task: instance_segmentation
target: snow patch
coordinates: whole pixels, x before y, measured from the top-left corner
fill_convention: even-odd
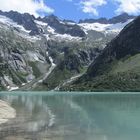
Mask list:
[[[48,26],[47,29],[48,32],[52,34],[55,34],[55,31],[52,27]]]
[[[71,25],[76,25],[76,23],[72,22],[66,22],[66,24]]]
[[[54,37],[68,40],[81,40],[81,38],[79,37],[74,37],[68,34],[57,34],[55,35],[54,36]]]
[[[67,22],[59,21],[59,23],[66,25],[75,25],[77,23],[71,22]]]
[[[64,24],[66,23],[62,21],[58,21],[60,22],[59,23]]]
[[[7,18],[8,17],[2,16],[0,14],[0,22],[9,26],[11,26],[21,30],[25,32],[30,33],[31,31],[30,30],[26,30],[23,26],[19,25],[11,19]]]
[[[5,85],[7,87],[8,91],[11,91],[19,89],[19,87],[14,84],[11,77],[10,77],[6,75],[4,75]]]
[[[108,24],[94,23],[83,23],[77,24],[86,32],[84,33],[89,34],[87,32],[91,30],[92,30],[105,33],[112,33],[110,32],[115,33],[119,33],[126,25],[132,21],[134,20],[132,19],[130,20],[126,21],[128,22],[122,23],[112,24]]]
[[[51,63],[51,66],[54,67],[57,65],[55,64],[53,59],[50,55],[49,57],[49,54],[47,50],[46,55],[48,56]]]
[[[22,83],[22,87],[23,86],[27,83]]]
[[[94,23],[82,23],[78,25],[81,26],[85,32],[90,31],[88,30],[93,30],[101,32],[106,30],[105,29],[109,26],[110,26],[110,24],[106,24]]]
[[[21,37],[26,39],[32,42],[36,42],[36,41],[41,39],[41,37],[39,36],[31,36],[28,34],[32,31],[30,30],[26,30],[23,26],[19,25],[11,19],[7,18],[8,17],[2,16],[0,14],[0,21],[1,25],[0,23],[0,28],[4,28],[7,29],[12,28],[16,28],[14,30],[17,35],[21,36]]]
[[[54,33],[50,35],[45,34],[44,36],[45,36],[47,40],[51,40],[64,41],[64,40],[67,41],[80,41],[83,39],[80,37],[75,37],[68,34],[64,34]]]
[[[13,91],[18,89],[20,88],[16,86],[14,87],[10,87],[9,91]]]
[[[36,20],[35,19],[35,23],[42,26],[48,26],[48,24],[44,22]]]
[[[119,33],[124,27],[132,21],[134,21],[132,19],[130,20],[126,21],[128,22],[122,23],[112,24],[105,29],[108,33],[108,31],[111,32],[111,31],[114,32]]]

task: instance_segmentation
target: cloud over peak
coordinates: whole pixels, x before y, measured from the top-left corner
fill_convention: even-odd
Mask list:
[[[107,4],[106,0],[81,0],[80,4],[82,8],[82,11],[85,13],[87,13],[97,16],[99,15],[97,8],[103,5]]]
[[[135,14],[135,15],[140,13],[140,0],[114,0],[118,5],[118,7],[116,11],[114,11],[118,14],[125,12],[129,14]]]
[[[118,14],[125,13],[123,12],[134,15],[140,14],[140,0],[111,0],[111,3],[114,5],[118,5],[116,7],[116,11],[114,8],[115,13]],[[95,16],[98,16],[99,14],[98,8],[105,5],[109,4],[109,2],[110,0],[82,0],[80,1],[80,5],[81,7],[83,12],[86,13],[91,14]]]
[[[140,14],[140,0],[0,0],[0,10],[5,11],[11,11],[9,10],[17,11],[21,13],[28,13],[32,14],[37,17],[38,16],[44,16],[48,13],[53,13],[57,11],[56,15],[62,14],[59,16],[68,15],[72,13],[68,11],[75,11],[76,13],[76,8],[79,13],[79,8],[80,6],[80,12],[86,13],[87,16],[91,15],[94,16],[99,16],[100,14],[100,13],[105,16],[106,12],[104,9],[109,9],[107,11],[111,11],[111,13],[107,13],[109,15],[116,14],[127,13],[130,15],[136,15]],[[52,5],[55,9],[54,9],[48,5],[48,4]],[[85,14],[80,13],[77,14],[81,15],[80,14],[85,16]],[[65,5],[67,7],[69,7],[69,9],[65,9]],[[63,5],[64,9],[62,7]],[[65,10],[65,12],[62,11]],[[72,15],[75,16],[77,15]]]
[[[0,10],[7,11],[8,11],[12,10],[17,11],[21,13],[28,13],[32,14],[36,16],[39,16],[38,11],[39,11],[43,13],[53,13],[54,11],[55,10],[45,4],[43,0],[0,0]]]

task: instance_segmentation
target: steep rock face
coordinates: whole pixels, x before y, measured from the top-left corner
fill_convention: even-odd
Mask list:
[[[42,21],[46,23],[51,27],[54,28],[57,33],[64,34],[68,34],[72,36],[84,37],[86,36],[83,30],[81,30],[81,29],[78,25],[74,24],[75,25],[67,24],[65,20],[64,22],[59,19],[57,19],[59,18],[53,15],[47,16],[43,18],[40,18],[40,17],[36,19],[34,16],[27,13],[22,14],[14,11],[6,12],[0,11],[0,15],[6,16],[7,17],[11,19],[18,24],[23,26],[26,30],[30,31],[30,35],[38,35],[42,33],[43,33],[43,32],[42,28],[39,28],[35,22],[35,20]]]
[[[74,24],[74,25],[67,24],[64,22],[63,24],[62,20],[60,23],[60,21],[56,16],[52,15],[50,16],[44,17],[43,19],[39,18],[38,19],[38,20],[48,23],[48,25],[54,28],[56,32],[60,33],[61,34],[68,34],[72,36],[84,37],[86,36],[85,33],[78,25]]]
[[[128,55],[134,55],[138,53],[140,53],[140,43],[139,39],[140,35],[140,17],[137,18],[137,19],[127,25],[115,39],[111,41],[105,49],[92,65],[90,67],[88,70],[88,74],[92,76],[96,76],[99,72],[101,74],[105,71],[101,70],[106,68],[104,67],[108,67],[108,65],[116,59],[118,60],[127,56]]]
[[[4,91],[4,89],[9,90],[15,89],[29,82],[30,82],[36,78],[40,77],[43,73],[46,73],[49,66],[50,66],[50,62],[46,59],[48,59],[48,57],[46,54],[47,48],[44,44],[43,40],[39,41],[41,40],[36,39],[35,42],[31,39],[24,38],[20,36],[19,32],[15,31],[11,27],[0,24],[0,72],[0,86]],[[41,44],[39,45],[36,44]]]
[[[21,25],[27,30],[31,31],[30,34],[31,35],[35,35],[40,33],[40,29],[37,27],[35,21],[34,23],[35,17],[34,16],[27,13],[21,14],[17,12],[13,11],[8,12],[4,12],[0,11],[0,15],[6,16],[7,17],[11,19],[15,22],[19,24],[20,25]]]

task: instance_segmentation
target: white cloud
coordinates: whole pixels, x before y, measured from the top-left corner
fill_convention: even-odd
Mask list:
[[[136,14],[140,13],[140,0],[114,0],[119,6],[117,10],[116,11],[117,15],[118,14],[125,12],[129,14]]]
[[[54,11],[55,10],[51,8],[45,4],[43,0],[0,0],[0,10],[4,11],[8,11],[12,10],[17,11],[21,13],[25,13],[26,12],[32,14],[36,16],[39,16],[38,11],[42,12],[43,13],[53,13]]]
[[[99,15],[97,8],[103,5],[107,4],[106,0],[81,0],[80,4],[82,8],[82,11],[85,13],[87,13],[97,16]]]

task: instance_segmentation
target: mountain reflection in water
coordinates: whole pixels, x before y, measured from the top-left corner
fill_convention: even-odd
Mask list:
[[[140,136],[140,102],[140,95],[138,94],[104,94],[86,94],[82,93],[76,94],[51,94],[53,95],[43,94],[39,93],[35,95],[31,93],[27,94],[15,94],[14,95],[6,94],[1,94],[0,99],[5,101],[9,103],[16,111],[16,118],[12,118],[6,123],[0,125],[0,139],[3,140],[133,140],[139,140]]]

